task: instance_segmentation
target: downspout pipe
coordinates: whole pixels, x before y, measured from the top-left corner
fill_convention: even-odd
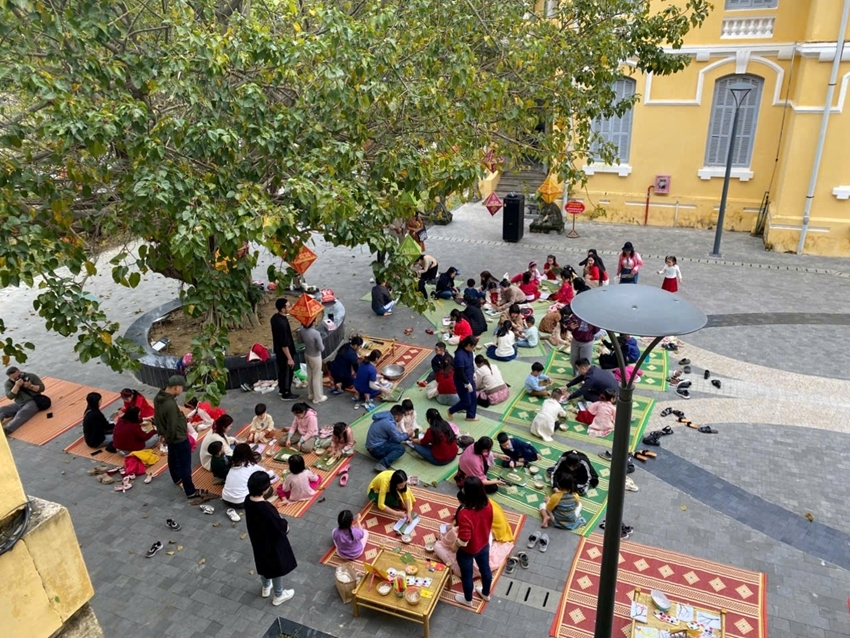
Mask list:
[[[819,137],[803,214],[803,222],[797,250],[798,255],[802,255],[809,227],[812,206],[824,149],[833,100],[846,40],[846,33],[850,11],[850,0],[844,0],[841,22],[838,34],[836,52],[833,62],[821,124]]]

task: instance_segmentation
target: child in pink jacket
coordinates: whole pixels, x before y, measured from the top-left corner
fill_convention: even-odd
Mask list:
[[[293,405],[292,412],[294,416],[292,425],[285,435],[280,438],[280,444],[285,447],[292,447],[304,453],[311,453],[314,449],[317,436],[319,432],[317,415],[316,411],[306,403],[302,402],[298,402]]]

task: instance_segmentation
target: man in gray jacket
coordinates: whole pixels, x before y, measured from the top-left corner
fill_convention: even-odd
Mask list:
[[[39,377],[32,373],[26,373],[13,366],[6,370],[7,379],[5,383],[5,396],[14,403],[0,407],[0,420],[6,433],[11,434],[35,415],[40,409],[36,403],[35,397],[45,391],[44,384]]]

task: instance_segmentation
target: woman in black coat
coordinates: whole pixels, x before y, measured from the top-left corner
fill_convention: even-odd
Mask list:
[[[102,394],[95,392],[91,392],[86,396],[87,406],[82,423],[85,443],[91,448],[97,448],[104,445],[111,446],[113,438],[113,426],[102,412],[100,408],[102,399]]]
[[[265,500],[264,495],[270,488],[270,477],[265,471],[257,471],[248,478],[249,496],[245,498],[244,509],[247,529],[252,546],[257,573],[261,576],[262,584],[261,597],[268,598],[274,588],[273,606],[277,606],[294,597],[294,589],[283,589],[283,578],[298,566],[288,538],[288,523],[271,504]]]

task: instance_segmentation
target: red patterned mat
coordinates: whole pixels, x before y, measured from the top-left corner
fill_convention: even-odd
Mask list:
[[[384,366],[392,364],[405,365],[405,373],[397,382],[408,376],[418,365],[432,354],[434,349],[400,342],[385,338],[379,338],[362,335],[365,343],[372,349],[377,349],[383,353],[376,366],[379,372]],[[329,375],[324,375],[323,382],[326,387],[331,387],[332,384]],[[363,356],[367,355],[371,349],[364,349],[360,351]]]
[[[412,534],[414,540],[408,545],[402,544],[399,537],[393,530],[398,517],[380,512],[374,504],[369,502],[360,513],[363,526],[370,534],[364,554],[354,563],[362,568],[363,562],[373,560],[382,548],[391,551],[397,548],[407,551],[421,559],[433,559],[434,555],[425,551],[425,544],[435,542],[441,523],[450,524],[458,505],[456,496],[443,494],[420,488],[411,487],[416,499],[414,509],[422,518]],[[477,596],[472,598],[477,605],[473,608],[462,605],[458,605],[454,599],[455,593],[463,593],[460,579],[452,574],[450,583],[441,594],[441,602],[482,613],[486,603]],[[505,515],[515,537],[517,539],[527,516],[505,510]],[[336,566],[345,561],[339,558],[333,546],[319,562],[327,565]],[[503,564],[493,571],[493,590],[504,568]]]
[[[645,591],[660,589],[672,600],[708,609],[726,610],[726,638],[767,638],[766,603],[766,575],[670,551],[625,541],[621,545],[613,636],[630,636],[630,611],[631,599],[636,586]],[[559,638],[585,638],[593,636],[602,552],[603,535],[595,533],[580,540],[550,635]]]

